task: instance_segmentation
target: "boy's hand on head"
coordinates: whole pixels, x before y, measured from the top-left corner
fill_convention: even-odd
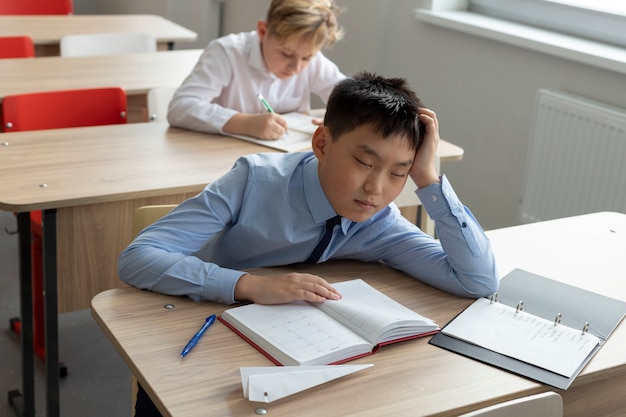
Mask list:
[[[328,299],[335,300],[339,300],[341,296],[327,281],[315,275],[303,273],[288,273],[279,275],[265,276],[261,276],[249,274],[242,275],[237,282],[234,295],[236,300],[246,300],[261,304],[278,304],[289,303],[295,301],[323,302]]]
[[[435,112],[429,109],[421,107],[418,112],[418,116],[420,120],[425,126],[425,131],[422,144],[417,151],[409,174],[419,189],[425,187],[433,183],[440,182],[436,167],[436,157],[439,141],[438,121]]]
[[[251,114],[239,113],[234,116],[224,125],[223,130],[228,133],[239,134],[254,137],[265,140],[275,140],[282,136],[286,133],[288,128],[286,120],[280,115],[276,113],[267,113]]]

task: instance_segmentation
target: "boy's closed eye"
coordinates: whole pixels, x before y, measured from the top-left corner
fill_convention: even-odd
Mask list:
[[[361,159],[360,158],[355,156],[354,158],[357,162],[359,164],[367,168],[374,168],[374,165]],[[397,178],[405,178],[408,174],[408,172],[390,172],[390,175]]]
[[[359,164],[368,168],[373,168],[373,165],[363,160],[358,157],[355,156],[354,158]]]

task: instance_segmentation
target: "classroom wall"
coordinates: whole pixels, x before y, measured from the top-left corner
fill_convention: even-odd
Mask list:
[[[470,207],[485,229],[504,227],[516,224],[526,158],[528,153],[535,95],[537,89],[546,87],[564,90],[621,107],[626,108],[626,75],[613,72],[419,22],[413,17],[413,9],[424,3],[419,0],[335,0],[346,9],[339,20],[346,29],[346,38],[325,53],[347,74],[365,69],[378,72],[386,76],[401,76],[407,78],[422,100],[438,114],[441,137],[464,148],[465,154],[462,162],[442,163],[442,170],[449,178],[462,201]],[[257,19],[263,18],[270,0],[223,0],[223,32],[228,33],[254,29]],[[160,2],[175,1],[213,3],[212,0],[160,0]],[[120,5],[128,2],[114,0]],[[80,2],[96,0],[74,0]],[[154,0],[140,0],[150,3]]]
[[[204,48],[210,40],[219,36],[221,30],[220,23],[220,7],[221,1],[217,0],[73,0],[74,8],[74,14],[153,14],[162,16],[191,30],[198,33],[198,39],[194,42],[179,43],[174,49],[187,49]]]
[[[441,136],[466,149],[464,159],[459,163],[443,164],[442,169],[450,178],[462,201],[469,206],[486,229],[516,225],[519,201],[521,197],[524,168],[529,149],[534,102],[537,89],[547,87],[560,89],[621,107],[626,109],[626,75],[604,70],[493,41],[417,22],[409,11],[419,2],[408,0],[394,0],[387,18],[381,70],[387,75],[405,75],[425,102],[438,113]]]

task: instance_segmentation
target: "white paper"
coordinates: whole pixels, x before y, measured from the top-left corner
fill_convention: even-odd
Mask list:
[[[227,135],[248,141],[271,148],[287,152],[294,152],[307,150],[311,150],[311,140],[313,132],[318,128],[311,121],[316,117],[300,113],[293,112],[280,115],[286,119],[289,128],[288,135],[284,135],[275,140],[264,140],[249,136],[232,134]]]
[[[256,367],[240,368],[241,378],[244,397],[252,401],[268,403],[327,382],[373,366],[371,363],[363,365],[339,365],[317,366],[290,366],[268,367]]]
[[[487,298],[480,298],[442,329],[443,333],[499,353],[565,376],[570,378],[585,359],[600,342],[597,337],[589,333],[583,334],[582,329],[574,329],[527,313],[497,302],[491,303]]]

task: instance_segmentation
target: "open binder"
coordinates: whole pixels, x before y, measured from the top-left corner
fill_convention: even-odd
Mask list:
[[[560,389],[567,389],[586,365],[602,346],[626,313],[626,302],[621,301],[562,283],[517,268],[501,280],[498,293],[489,298],[478,299],[445,326],[428,343]],[[566,348],[560,355],[547,350],[543,352],[536,347],[542,344],[534,334],[532,338],[514,337],[534,329],[529,329],[531,320],[534,326],[543,326],[543,334],[554,338]],[[567,372],[555,370],[566,360],[574,361]],[[497,326],[508,325],[504,331],[513,337],[502,337]],[[535,352],[543,364],[529,359]],[[561,333],[568,335],[569,339],[559,338]],[[567,353],[568,348],[572,354],[570,358]]]

